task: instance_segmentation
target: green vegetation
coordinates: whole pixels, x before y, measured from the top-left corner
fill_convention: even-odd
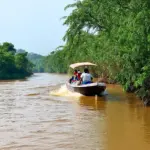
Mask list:
[[[57,50],[50,53],[50,55],[46,57],[44,62],[45,64],[45,71],[48,72],[55,73],[53,72],[60,73],[67,73],[67,71],[68,67],[67,67],[69,62],[66,61],[68,60],[67,57],[68,57],[66,52],[63,48],[63,51],[60,46],[58,49],[57,47]]]
[[[27,57],[29,60],[30,61],[34,64],[33,71],[33,72],[37,72],[35,73],[40,72],[44,72],[44,59],[45,57],[41,55],[33,53],[28,53]]]
[[[0,46],[0,79],[19,79],[24,78],[32,74],[32,69],[33,65],[29,60],[28,62],[27,56],[27,52],[23,53],[16,53],[16,49],[15,49],[13,44],[6,42],[1,45]]]
[[[65,9],[71,8],[73,9],[71,14],[65,18],[64,25],[68,25],[68,29],[64,37],[64,39],[66,42],[65,46],[59,48],[48,56],[45,61],[46,70],[50,72],[67,72],[67,69],[70,63],[81,61],[90,61],[98,64],[98,70],[102,76],[106,76],[111,79],[123,85],[124,89],[129,92],[135,92],[144,100],[145,104],[150,104],[150,83],[149,85],[150,77],[150,11],[150,0],[100,0],[79,0],[72,4],[68,5]]]
[[[30,62],[32,62],[33,66],[32,71],[35,73],[40,72],[44,72],[44,59],[45,57],[41,55],[34,53],[29,53],[28,52],[27,57]],[[19,51],[18,49],[16,53],[26,53],[26,51],[22,49],[19,49]]]

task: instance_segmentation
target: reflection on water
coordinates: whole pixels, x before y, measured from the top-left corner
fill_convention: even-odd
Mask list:
[[[96,110],[104,110],[105,108],[105,103],[106,105],[105,99],[106,101],[105,97],[99,97],[95,96],[94,98],[94,96],[88,97],[84,96],[80,96],[79,98],[79,102],[80,106],[84,107],[88,107],[86,108],[89,109],[93,110],[91,109]]]
[[[32,77],[21,81],[18,80],[14,81],[0,81],[0,117],[1,121],[0,126],[0,149],[5,150],[51,150],[59,149],[64,150],[84,150],[82,149],[91,150],[150,150],[150,108],[144,107],[141,102],[141,101],[132,94],[128,94],[124,93],[119,85],[107,85],[107,90],[109,94],[103,97],[91,97],[83,96],[77,93],[73,93],[69,92],[64,84],[68,77],[66,75],[48,74],[36,74]]]

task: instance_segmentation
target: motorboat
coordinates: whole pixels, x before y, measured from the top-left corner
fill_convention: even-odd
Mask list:
[[[103,92],[104,92],[106,88],[106,84],[101,82],[97,82],[86,84],[81,84],[79,85],[75,83],[70,83],[69,80],[66,84],[66,85],[68,89],[69,90],[73,92],[76,92],[86,96],[94,96],[96,95],[101,96]],[[88,62],[80,62],[82,63],[78,63],[72,64],[69,66],[73,69],[74,69],[78,67],[84,66],[88,67],[86,66],[96,66],[98,65]]]

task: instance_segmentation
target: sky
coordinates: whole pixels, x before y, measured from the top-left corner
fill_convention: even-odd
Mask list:
[[[58,46],[65,44],[64,43],[62,39],[64,35],[67,28],[66,26],[63,26],[63,22],[62,17],[68,15],[71,11],[72,10],[64,11],[64,7],[69,4],[74,3],[74,0],[0,0],[0,43],[7,42],[14,44],[15,48],[18,49],[24,49],[29,52],[32,52],[37,53],[43,55],[48,55],[51,51],[55,50]]]

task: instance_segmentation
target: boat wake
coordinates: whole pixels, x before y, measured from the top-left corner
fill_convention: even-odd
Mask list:
[[[50,95],[57,96],[72,97],[70,96],[75,97],[80,97],[81,95],[81,94],[69,91],[66,86],[67,85],[62,85],[60,88],[50,92]]]

